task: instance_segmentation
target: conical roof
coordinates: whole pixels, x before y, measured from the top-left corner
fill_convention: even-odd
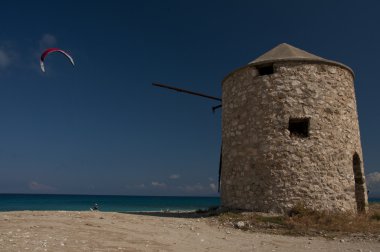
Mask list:
[[[277,46],[269,51],[265,53],[248,64],[252,64],[271,61],[288,60],[325,60],[325,59],[290,45],[286,43],[282,43]]]
[[[345,65],[334,61],[328,60],[310,53],[290,45],[286,43],[282,43],[257,58],[249,63],[249,65],[263,65],[281,61],[304,61],[337,65],[343,67],[348,70],[353,74],[352,69]]]

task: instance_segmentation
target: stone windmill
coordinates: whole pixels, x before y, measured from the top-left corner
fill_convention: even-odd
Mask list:
[[[321,210],[363,212],[368,210],[368,203],[362,158],[362,152],[354,87],[354,73],[350,68],[338,62],[327,60],[286,44],[280,44],[247,65],[229,74],[223,81],[223,108],[222,121],[223,157],[221,180],[221,200],[223,206],[265,212],[284,212],[301,202],[308,207]]]
[[[320,210],[335,211],[367,212],[368,202],[362,158],[362,152],[354,87],[354,72],[343,64],[322,58],[286,44],[280,44],[247,65],[234,71],[225,77],[222,83],[222,138],[221,169],[220,178],[222,207],[254,211],[283,213],[300,203],[307,207]],[[172,89],[214,99],[218,98],[166,86]]]

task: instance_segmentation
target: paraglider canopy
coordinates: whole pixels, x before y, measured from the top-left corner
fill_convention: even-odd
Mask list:
[[[66,52],[58,48],[48,48],[43,52],[41,56],[40,61],[41,70],[44,72],[45,72],[44,59],[45,61],[46,56],[50,54],[50,53],[57,52],[61,53],[67,57],[69,59],[73,66],[75,65],[74,62],[73,58]]]

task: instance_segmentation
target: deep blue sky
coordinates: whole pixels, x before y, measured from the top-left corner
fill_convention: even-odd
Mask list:
[[[0,193],[66,193],[164,195],[214,195],[217,182],[221,128],[220,111],[212,115],[211,109],[217,102],[152,87],[150,82],[157,81],[221,97],[221,81],[228,73],[252,60],[278,44],[285,42],[325,58],[341,62],[351,67],[356,73],[356,88],[365,166],[373,187],[380,181],[380,154],[380,135],[378,131],[380,116],[378,111],[380,40],[380,1],[197,1],[81,1],[5,1],[1,3],[0,32]],[[46,73],[42,74],[39,68],[39,55],[46,47],[59,47],[70,52],[76,63],[75,69],[59,54],[49,56],[46,61]]]

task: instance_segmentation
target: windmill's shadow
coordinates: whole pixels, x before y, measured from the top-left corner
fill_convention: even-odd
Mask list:
[[[173,218],[187,218],[191,219],[204,218],[210,217],[218,215],[218,213],[214,212],[200,212],[196,211],[188,212],[179,212],[167,211],[169,212],[163,211],[158,211],[156,212],[119,212],[119,213],[135,215],[146,216],[160,217]]]

